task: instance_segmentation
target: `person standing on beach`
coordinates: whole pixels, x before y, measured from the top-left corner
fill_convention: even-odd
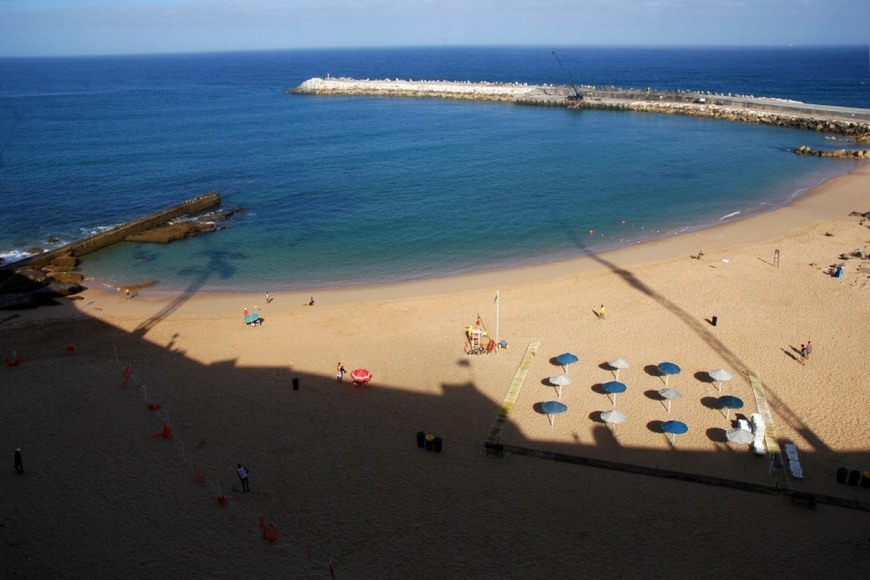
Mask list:
[[[811,341],[808,340],[806,344],[805,351],[806,349],[806,360],[808,361],[812,353],[812,346]]]
[[[599,309],[598,314],[599,319],[605,319],[605,306],[602,304]]]
[[[15,469],[18,474],[23,474],[24,470],[23,469],[23,465],[22,456],[20,448],[16,448],[14,454],[14,463]]]
[[[240,464],[237,464],[237,471],[242,487],[243,492],[248,492],[249,490],[248,470]]]
[[[806,361],[808,354],[808,353],[806,345],[802,344],[799,353],[800,359],[799,361],[801,365],[804,365]]]
[[[336,377],[337,382],[342,382],[343,378],[343,374],[344,375],[346,371],[345,369],[340,362],[337,364]]]
[[[780,251],[779,249],[775,249],[774,256],[774,265],[775,267],[779,267],[780,259]]]

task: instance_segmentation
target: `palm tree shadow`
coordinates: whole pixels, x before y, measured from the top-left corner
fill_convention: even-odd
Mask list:
[[[235,259],[244,259],[246,255],[235,252],[204,253],[206,260],[204,264],[190,267],[183,270],[184,274],[193,274],[194,276],[190,283],[181,293],[158,312],[141,323],[134,329],[133,333],[143,338],[149,331],[176,311],[194,295],[215,274],[224,279],[228,279],[235,273],[236,269],[231,262]]]
[[[677,318],[702,341],[719,354],[724,361],[734,369],[749,369],[749,365],[725,343],[711,331],[712,320],[704,320],[692,314],[639,278],[635,273],[620,266],[588,248],[577,233],[575,228],[563,223],[563,229],[583,255],[605,267],[624,281],[624,283],[668,311]],[[829,446],[789,409],[784,408],[783,412],[800,432],[819,450],[830,450]],[[653,369],[658,370],[653,364],[644,368],[648,375],[661,376],[660,374],[654,375]],[[553,222],[557,223],[563,218],[555,214]],[[795,360],[799,359],[786,351]],[[774,396],[772,392],[767,396]]]

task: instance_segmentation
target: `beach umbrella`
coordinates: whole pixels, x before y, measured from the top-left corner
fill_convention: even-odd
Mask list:
[[[250,313],[244,316],[244,320],[245,324],[249,325],[254,323],[255,322],[259,319],[260,319],[260,315],[257,313]]]
[[[616,370],[615,376],[615,380],[619,380],[619,373],[620,369],[630,368],[628,367],[630,366],[629,362],[621,358],[617,358],[617,359],[610,361],[607,363],[611,368]]]
[[[678,391],[676,389],[667,387],[658,391],[660,396],[664,399],[668,401],[667,406],[669,414],[671,410],[671,402],[674,400],[679,400],[683,398],[683,395]]]
[[[741,409],[744,405],[743,401],[739,398],[735,396],[730,395],[726,395],[718,398],[718,402],[721,407],[727,409],[726,419],[730,419],[730,409]]]
[[[548,381],[553,385],[558,387],[558,393],[559,399],[561,396],[562,386],[569,385],[573,382],[568,375],[565,374],[555,375],[556,376],[549,377]]]
[[[671,420],[663,423],[662,428],[663,432],[667,433],[672,435],[672,444],[675,444],[675,436],[678,434],[683,434],[687,432],[688,428],[686,424],[679,421]]]
[[[624,392],[627,388],[625,384],[617,381],[611,381],[603,384],[603,388],[606,393],[613,395],[612,398],[614,409],[616,405],[616,394]]]
[[[556,362],[563,367],[565,371],[565,367],[569,364],[575,363],[579,361],[579,357],[572,353],[566,352],[556,357]]]
[[[554,425],[554,415],[562,413],[566,411],[568,407],[564,404],[560,402],[556,401],[547,401],[541,404],[541,408],[543,412],[547,414],[552,428]]]
[[[372,373],[366,369],[362,368],[359,368],[351,371],[350,376],[351,380],[356,383],[363,384],[368,383],[372,378]]]
[[[753,441],[754,437],[753,432],[740,428],[733,428],[726,431],[726,439],[730,442],[740,444],[748,444]]]
[[[722,383],[731,379],[733,375],[725,369],[717,368],[709,371],[708,374],[714,381],[720,381],[717,387],[720,392],[723,384]]]
[[[614,432],[615,430],[615,426],[624,423],[626,420],[626,416],[625,414],[614,409],[601,412],[601,419],[606,423],[614,425]]]
[[[675,375],[680,374],[681,370],[679,366],[671,362],[662,362],[657,365],[657,367],[660,373],[665,376],[665,381],[666,387],[668,383],[668,379],[670,375]]]

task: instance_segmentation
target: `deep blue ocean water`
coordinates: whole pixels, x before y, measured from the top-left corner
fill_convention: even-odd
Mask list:
[[[278,291],[414,279],[553,260],[703,227],[782,205],[827,178],[853,169],[855,163],[795,156],[789,149],[802,145],[831,148],[823,134],[704,119],[649,114],[522,107],[508,104],[358,97],[287,95],[285,91],[315,76],[518,82],[697,90],[794,99],[810,103],[870,107],[870,71],[866,47],[762,49],[640,49],[556,48],[564,70],[548,48],[495,48],[333,50],[115,57],[0,59],[0,255],[10,259],[32,246],[50,247],[50,236],[65,242],[207,192],[221,192],[225,205],[245,209],[220,232],[162,246],[125,243],[86,257],[82,269],[99,282],[115,286],[157,279],[159,288]]]

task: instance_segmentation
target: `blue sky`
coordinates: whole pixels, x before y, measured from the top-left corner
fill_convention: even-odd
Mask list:
[[[218,51],[297,48],[470,45],[642,45],[653,46],[698,45],[717,46],[728,45],[761,46],[867,44],[870,33],[870,0],[305,0],[0,0],[0,56],[33,56]]]

